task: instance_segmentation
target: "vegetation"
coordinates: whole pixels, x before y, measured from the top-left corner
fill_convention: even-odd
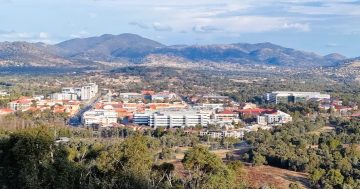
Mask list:
[[[73,140],[67,143],[55,142],[53,127],[36,127],[28,129],[23,129],[10,133],[2,132],[0,143],[0,185],[4,188],[237,188],[241,186],[236,178],[236,171],[241,170],[241,163],[232,162],[227,165],[218,157],[210,152],[204,147],[196,146],[187,152],[183,160],[183,165],[186,170],[186,176],[175,173],[174,165],[170,163],[161,163],[156,160],[157,152],[160,147],[160,140],[149,136],[137,135],[129,137],[122,141]]]
[[[360,157],[360,150],[358,145],[360,141],[360,134],[359,130],[360,122],[357,120],[339,120],[335,121],[336,129],[332,132],[326,132],[319,135],[311,132],[324,126],[322,119],[315,122],[311,122],[307,120],[303,120],[269,131],[261,131],[249,133],[245,137],[248,143],[254,147],[246,157],[246,160],[251,162],[256,165],[267,164],[273,166],[310,173],[310,179],[314,188],[356,188],[360,187],[360,168],[357,163]]]

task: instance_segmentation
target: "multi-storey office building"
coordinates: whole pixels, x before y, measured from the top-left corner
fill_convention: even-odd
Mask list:
[[[277,103],[275,104],[284,103],[295,103],[300,102],[304,103],[311,99],[316,99],[320,100],[325,99],[330,100],[330,95],[328,94],[322,94],[319,92],[302,92],[284,91],[274,91],[276,92],[268,93],[266,95],[266,100],[270,103]]]
[[[162,112],[150,112],[142,114],[134,114],[134,118],[133,120],[135,124],[144,125],[150,126],[155,128],[158,127],[167,127],[171,128],[176,127],[192,127],[198,125],[206,126],[209,124],[210,120],[210,114],[208,113],[203,113],[195,111],[170,111],[164,112],[166,111]]]

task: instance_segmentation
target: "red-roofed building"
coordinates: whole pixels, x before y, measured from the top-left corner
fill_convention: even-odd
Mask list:
[[[149,90],[145,90],[141,91],[141,94],[144,95],[154,95],[155,93],[155,91]]]
[[[14,111],[23,110],[25,110],[31,107],[33,99],[29,97],[21,97],[20,99],[10,102],[9,105],[10,109]]]
[[[351,115],[351,117],[356,118],[360,118],[360,112],[356,113],[355,113]]]
[[[276,113],[277,111],[273,109],[265,109],[259,108],[255,108],[253,109],[246,109],[238,110],[239,113],[244,116],[258,116],[262,114],[267,114]]]
[[[8,108],[2,108],[4,109],[0,109],[0,115],[7,115],[13,113],[14,113],[14,111]]]
[[[348,113],[352,111],[357,109],[357,107],[355,108],[347,106],[337,105],[331,107],[337,112],[342,115],[349,115]]]

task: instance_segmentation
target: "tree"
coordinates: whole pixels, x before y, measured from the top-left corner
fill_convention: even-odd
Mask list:
[[[173,187],[174,174],[173,173],[175,169],[175,167],[173,164],[169,163],[164,163],[160,165],[154,165],[152,168],[152,187],[155,188],[169,188]]]
[[[344,177],[341,173],[340,170],[336,169],[332,169],[326,174],[325,178],[325,182],[333,186],[340,186],[342,185],[344,181]]]
[[[53,160],[53,139],[51,134],[46,127],[39,127],[39,128],[24,130],[11,134],[9,139],[2,142],[0,151],[2,151],[0,159],[0,167],[4,167],[0,171],[2,172],[0,175],[4,176],[5,178],[1,184],[10,188],[22,188],[25,186],[28,188],[43,188],[43,186],[47,184],[44,173]]]
[[[191,188],[198,188],[203,189],[201,188],[213,189],[218,188],[222,189],[229,188],[234,188],[235,183],[235,179],[234,172],[230,169],[223,163],[221,159],[214,154],[209,152],[205,147],[197,146],[188,151],[185,155],[182,162],[189,175],[189,179],[188,186]]]
[[[317,169],[311,174],[310,175],[310,180],[311,180],[313,185],[319,184],[318,183],[325,173],[325,170],[323,169]]]
[[[289,189],[301,189],[301,188],[298,183],[290,183],[289,185]]]
[[[153,156],[149,149],[148,145],[150,141],[147,137],[137,135],[133,137],[126,139],[122,145],[121,143],[120,152],[120,158],[117,165],[120,167],[119,177],[119,181],[118,185],[126,188],[129,186],[133,186],[130,188],[149,188],[150,182],[150,176],[152,168]]]
[[[257,166],[267,164],[266,158],[262,155],[258,153],[256,153],[253,155],[252,162],[253,164]]]

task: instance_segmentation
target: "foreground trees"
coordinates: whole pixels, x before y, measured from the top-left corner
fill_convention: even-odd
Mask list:
[[[191,188],[216,189],[214,188],[222,189],[231,188],[235,188],[236,178],[233,170],[229,169],[222,161],[219,157],[214,154],[210,153],[207,149],[203,147],[197,146],[190,150],[185,156],[182,162],[189,175],[188,187]]]
[[[156,161],[162,148],[159,139],[141,135],[135,135],[124,140],[102,140],[98,141],[86,139],[74,139],[67,143],[56,143],[53,130],[48,127],[38,127],[0,135],[0,188],[57,188],[61,189],[74,188],[94,189],[113,188],[135,189],[168,188],[189,188],[193,189],[212,188],[240,188],[237,175],[241,170],[241,164],[234,162],[227,165],[218,157],[210,152],[204,147],[195,147],[188,151],[183,159],[182,164],[186,170],[185,175],[177,173],[174,164]]]

